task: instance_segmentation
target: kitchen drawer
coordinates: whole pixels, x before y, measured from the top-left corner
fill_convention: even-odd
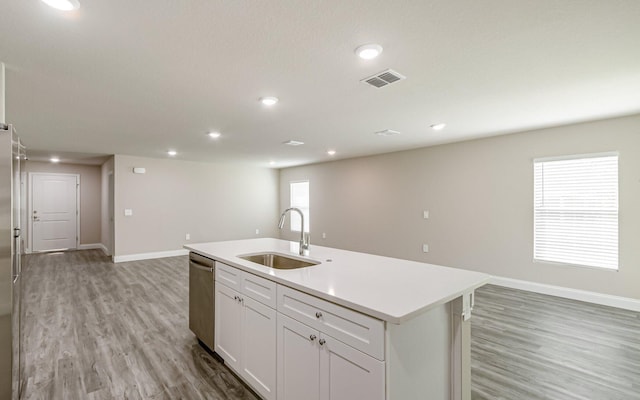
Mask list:
[[[215,272],[215,276],[216,282],[220,283],[237,291],[242,292],[241,288],[242,276],[242,271],[238,269],[216,261]]]
[[[257,276],[250,273],[244,272],[242,276],[241,283],[242,288],[240,292],[263,304],[275,309],[277,301],[276,298],[276,288],[277,284],[274,282]]]
[[[279,312],[329,335],[379,360],[384,361],[384,322],[363,314],[287,287],[282,285],[277,285],[277,308]]]

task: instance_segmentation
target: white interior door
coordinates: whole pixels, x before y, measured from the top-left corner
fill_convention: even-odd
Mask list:
[[[79,179],[78,175],[54,174],[35,174],[31,176],[31,206],[30,215],[32,238],[32,251],[46,251],[64,249],[77,249],[78,227],[78,191]]]

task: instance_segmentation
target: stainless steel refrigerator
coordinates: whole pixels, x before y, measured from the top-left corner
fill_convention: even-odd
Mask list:
[[[21,255],[22,243],[20,219],[21,215],[21,175],[22,164],[25,158],[24,149],[15,131],[11,125],[0,124],[0,400],[14,400],[19,398],[20,390],[20,321]]]

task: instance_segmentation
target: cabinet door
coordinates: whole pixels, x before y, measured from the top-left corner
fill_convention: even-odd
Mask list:
[[[243,350],[242,370],[241,374],[254,389],[267,400],[276,400],[276,311],[244,295],[243,302],[242,346]]]
[[[242,351],[241,329],[242,317],[242,305],[240,301],[240,294],[234,290],[217,282],[215,284],[215,351],[224,359],[226,364],[233,369],[238,372]]]
[[[351,400],[356,399],[385,400],[385,373],[384,362],[378,360],[351,347],[328,335],[321,334],[319,342],[321,348],[320,353],[320,400]]]
[[[297,321],[278,313],[277,318],[278,329],[277,334],[278,350],[277,365],[277,386],[278,400],[319,400],[319,366],[320,368],[318,341],[319,332]]]

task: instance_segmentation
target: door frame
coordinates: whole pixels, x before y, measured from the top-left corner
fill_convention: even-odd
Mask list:
[[[39,175],[49,175],[66,176],[64,177],[72,176],[76,176],[76,232],[75,249],[77,250],[79,246],[80,230],[80,174],[59,173],[39,172],[28,172],[28,213],[27,217],[28,221],[28,251],[25,253],[36,253],[33,249],[33,217],[32,219],[33,211],[33,177]]]
[[[107,204],[107,218],[109,233],[109,249],[108,247],[109,254],[113,259],[115,256],[115,175],[113,170],[110,170],[107,175],[107,184],[108,186],[107,191],[108,195]]]

